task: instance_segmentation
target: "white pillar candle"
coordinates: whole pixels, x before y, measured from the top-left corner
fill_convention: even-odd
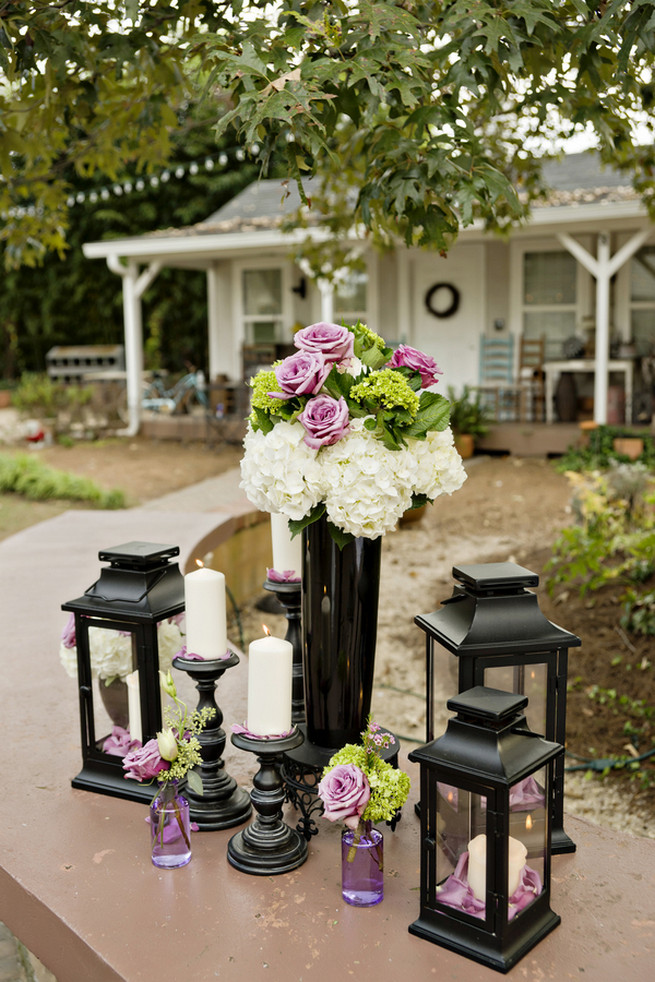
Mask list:
[[[227,650],[226,608],[225,591],[225,577],[223,573],[201,565],[198,569],[186,575],[184,579],[186,618],[186,650],[208,660],[222,658]]]
[[[271,513],[271,529],[273,560],[273,569],[280,574],[286,571],[293,571],[299,580],[301,576],[302,558],[302,536],[298,535],[292,538],[288,525],[288,516],[278,513]]]
[[[142,742],[142,732],[139,679],[139,672],[136,670],[125,676],[125,681],[127,686],[128,704],[129,731],[131,740],[137,740]]]
[[[247,729],[253,734],[259,736],[276,736],[291,730],[292,677],[293,647],[289,641],[268,635],[252,642],[249,647],[248,686],[248,706]]]
[[[487,838],[485,834],[480,834],[468,843],[469,860],[468,865],[468,884],[477,900],[484,901],[486,897],[486,866]],[[511,897],[518,887],[521,873],[525,865],[527,854],[527,849],[521,841],[509,836],[508,841],[508,897]]]

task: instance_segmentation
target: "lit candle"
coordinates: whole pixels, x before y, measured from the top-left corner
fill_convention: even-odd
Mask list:
[[[468,865],[468,884],[477,900],[484,901],[486,897],[486,866],[487,836],[481,833],[468,843],[469,860]],[[525,865],[528,850],[520,840],[508,836],[508,897],[512,896],[518,887],[521,873]]]
[[[293,648],[291,642],[272,636],[267,632],[266,636],[249,643],[248,695],[248,707],[247,730],[258,736],[275,736],[291,731],[292,674]]]
[[[273,560],[273,569],[277,572],[293,571],[296,578],[300,579],[302,563],[302,535],[292,537],[288,527],[288,518],[285,514],[271,513],[271,529]]]
[[[186,618],[186,645],[187,651],[207,660],[225,657],[227,649],[226,608],[225,593],[225,577],[223,573],[204,566],[200,561],[196,560],[199,566],[197,570],[187,574],[184,579]]]
[[[139,672],[136,670],[125,676],[125,682],[127,686],[128,704],[129,731],[131,740],[137,740],[142,742],[142,733],[139,680]]]

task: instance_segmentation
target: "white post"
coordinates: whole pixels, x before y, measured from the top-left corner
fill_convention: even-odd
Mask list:
[[[212,381],[220,374],[226,374],[232,381],[238,381],[241,377],[241,364],[240,355],[242,340],[239,330],[235,327],[230,316],[231,306],[231,291],[229,275],[226,267],[215,263],[207,270],[207,306],[208,328],[209,376]]]
[[[331,282],[319,278],[317,282],[321,293],[321,321],[329,323],[333,323],[334,317],[334,288]]]
[[[609,236],[604,233],[598,236],[597,258],[595,355],[594,396],[594,419],[597,424],[607,423],[609,375],[609,308],[610,254]]]

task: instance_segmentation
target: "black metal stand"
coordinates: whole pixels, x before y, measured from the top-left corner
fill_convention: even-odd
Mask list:
[[[194,680],[199,696],[197,708],[201,710],[208,706],[216,709],[216,713],[198,736],[201,747],[202,762],[197,769],[203,785],[203,795],[195,794],[188,785],[183,792],[189,801],[191,818],[202,831],[225,829],[244,823],[250,816],[252,809],[248,792],[238,787],[235,780],[226,771],[222,757],[227,737],[222,727],[223,715],[214,698],[216,684],[225,671],[239,663],[238,655],[233,651],[227,659],[197,660],[178,657],[173,660],[173,667],[185,672]]]
[[[290,736],[279,739],[256,739],[237,734],[231,735],[232,743],[240,749],[256,754],[261,767],[253,779],[253,790],[250,796],[257,815],[252,823],[231,838],[227,848],[228,860],[232,866],[244,873],[263,876],[286,873],[303,864],[307,858],[308,848],[304,837],[297,831],[290,828],[282,819],[282,807],[285,797],[281,768],[282,755],[301,744],[304,736],[296,729]]]
[[[301,725],[300,729],[305,738],[303,743],[285,752],[283,757],[282,770],[287,799],[295,809],[300,811],[302,816],[296,828],[308,841],[319,832],[313,817],[321,815],[324,805],[316,792],[325,767],[338,748],[323,748],[310,743],[306,737],[306,728]],[[398,762],[399,740],[389,731],[394,740],[388,748],[380,748],[378,752],[381,758],[396,767]],[[393,830],[398,819],[397,817],[392,824]]]
[[[279,582],[267,579],[264,584],[265,589],[275,594],[277,599],[284,609],[288,623],[288,627],[285,639],[291,643],[293,648],[292,683],[292,724],[304,723],[306,718],[305,711],[301,623],[301,581],[291,582]]]

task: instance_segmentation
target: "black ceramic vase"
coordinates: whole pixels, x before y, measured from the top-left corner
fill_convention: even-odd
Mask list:
[[[307,734],[307,741],[319,747],[335,750],[347,743],[358,743],[370,712],[375,660],[381,553],[381,539],[357,538],[340,550],[330,535],[325,516],[303,531],[302,608],[303,657]]]

